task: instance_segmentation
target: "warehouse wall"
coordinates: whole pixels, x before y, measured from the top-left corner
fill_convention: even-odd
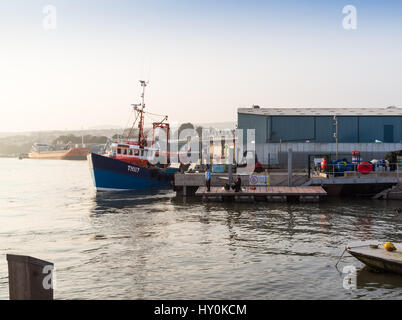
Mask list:
[[[371,142],[376,139],[385,142],[399,142],[402,140],[401,129],[401,117],[373,117],[361,116],[359,120],[359,137],[361,142]],[[388,125],[392,126],[393,132],[393,141],[385,141],[384,132],[384,125]]]
[[[248,115],[238,114],[238,128],[244,130],[243,133],[244,134],[243,139],[245,145],[247,142],[246,129],[255,129],[255,139],[256,143],[264,143],[268,141],[267,137],[268,127],[268,117],[259,115]]]
[[[338,118],[337,116],[338,124],[338,132],[339,140],[337,140],[341,143],[344,143],[359,142],[359,130],[358,117],[347,116],[341,117],[343,116],[339,116]],[[333,137],[331,142],[335,142],[335,140]],[[334,127],[335,129],[335,124]]]
[[[310,117],[306,116],[302,117],[284,116],[276,116],[272,118],[272,126],[271,141],[279,142],[281,138],[283,142],[284,141],[302,141],[311,140],[315,139],[315,121],[314,117]]]
[[[316,123],[315,121],[316,129],[316,137],[315,141],[318,142],[335,142],[333,135],[335,131],[334,120],[333,122],[333,117],[327,116],[316,117]]]
[[[334,143],[335,141],[333,135],[335,131],[335,124],[332,116],[271,116],[244,114],[238,114],[238,129],[256,129],[256,143],[279,142],[305,142]],[[387,143],[398,143],[402,141],[402,116],[397,116],[393,117],[389,116],[338,116],[338,129],[339,143],[372,143],[378,140]]]

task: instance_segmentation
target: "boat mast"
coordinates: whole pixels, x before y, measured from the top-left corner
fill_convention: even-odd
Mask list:
[[[142,90],[141,99],[142,99],[141,104],[140,116],[139,127],[139,144],[141,145],[145,145],[145,138],[143,130],[144,121],[144,117],[145,99],[145,89],[147,85],[147,82],[143,80],[140,80],[141,86],[142,86]]]
[[[143,129],[144,123],[144,118],[145,98],[145,89],[148,83],[149,82],[143,81],[145,80],[140,80],[140,83],[142,87],[141,102],[140,104],[132,104],[133,107],[135,112],[137,112],[137,114],[132,127],[127,137],[127,141],[129,138],[134,128],[135,123],[139,116],[139,122],[138,127],[139,129],[138,142],[140,146],[145,146],[146,142]]]

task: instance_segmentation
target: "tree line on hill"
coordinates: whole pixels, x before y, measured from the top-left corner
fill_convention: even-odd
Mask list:
[[[108,138],[105,136],[98,136],[86,135],[82,137],[83,136],[76,136],[71,134],[69,135],[64,135],[60,136],[53,141],[52,144],[66,144],[70,142],[73,144],[81,144],[83,140],[84,144],[86,144],[90,143],[99,144],[104,144],[107,142]]]
[[[174,134],[180,134],[180,132],[186,129],[195,129],[196,132],[201,136],[203,127],[199,126],[195,127],[192,123],[182,123],[176,131],[172,132],[172,128],[170,132],[170,137],[174,136]],[[127,138],[129,133],[130,133],[130,128],[124,130],[122,134],[116,134],[112,136],[113,141],[114,140],[119,139],[125,139]],[[131,139],[138,137],[138,129],[134,129],[130,136]],[[144,132],[145,135],[150,134],[152,137],[152,129],[148,128],[147,130],[145,127]]]

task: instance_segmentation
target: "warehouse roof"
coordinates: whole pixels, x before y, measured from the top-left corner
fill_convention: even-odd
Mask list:
[[[402,108],[393,106],[382,108],[261,108],[257,106],[254,106],[250,108],[238,108],[238,113],[243,114],[263,115],[270,116],[335,116],[333,115],[342,116],[402,116]]]

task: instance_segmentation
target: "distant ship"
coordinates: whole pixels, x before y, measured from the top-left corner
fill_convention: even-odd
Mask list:
[[[123,143],[117,142],[113,142],[105,155],[100,155],[93,153],[88,154],[88,159],[95,187],[97,191],[116,191],[139,190],[157,190],[167,188],[171,188],[174,178],[174,174],[179,168],[173,168],[165,164],[152,164],[154,159],[160,155],[159,145],[153,140],[149,147],[144,131],[144,117],[145,111],[144,94],[147,83],[142,80],[140,82],[143,89],[141,97],[142,103],[133,105],[134,108],[135,118],[132,129]],[[154,122],[152,136],[153,137],[155,128],[161,128],[165,130],[166,134],[166,150],[168,150],[169,126],[167,122],[168,117],[163,115],[163,120],[159,122]],[[130,135],[137,124],[139,129],[138,139],[130,139]],[[165,151],[165,157],[169,153]]]
[[[33,159],[39,159],[62,160],[86,160],[90,149],[86,147],[74,147],[70,144],[68,144],[61,149],[57,150],[57,148],[45,143],[35,143],[32,147],[31,151],[28,155],[28,158]]]

